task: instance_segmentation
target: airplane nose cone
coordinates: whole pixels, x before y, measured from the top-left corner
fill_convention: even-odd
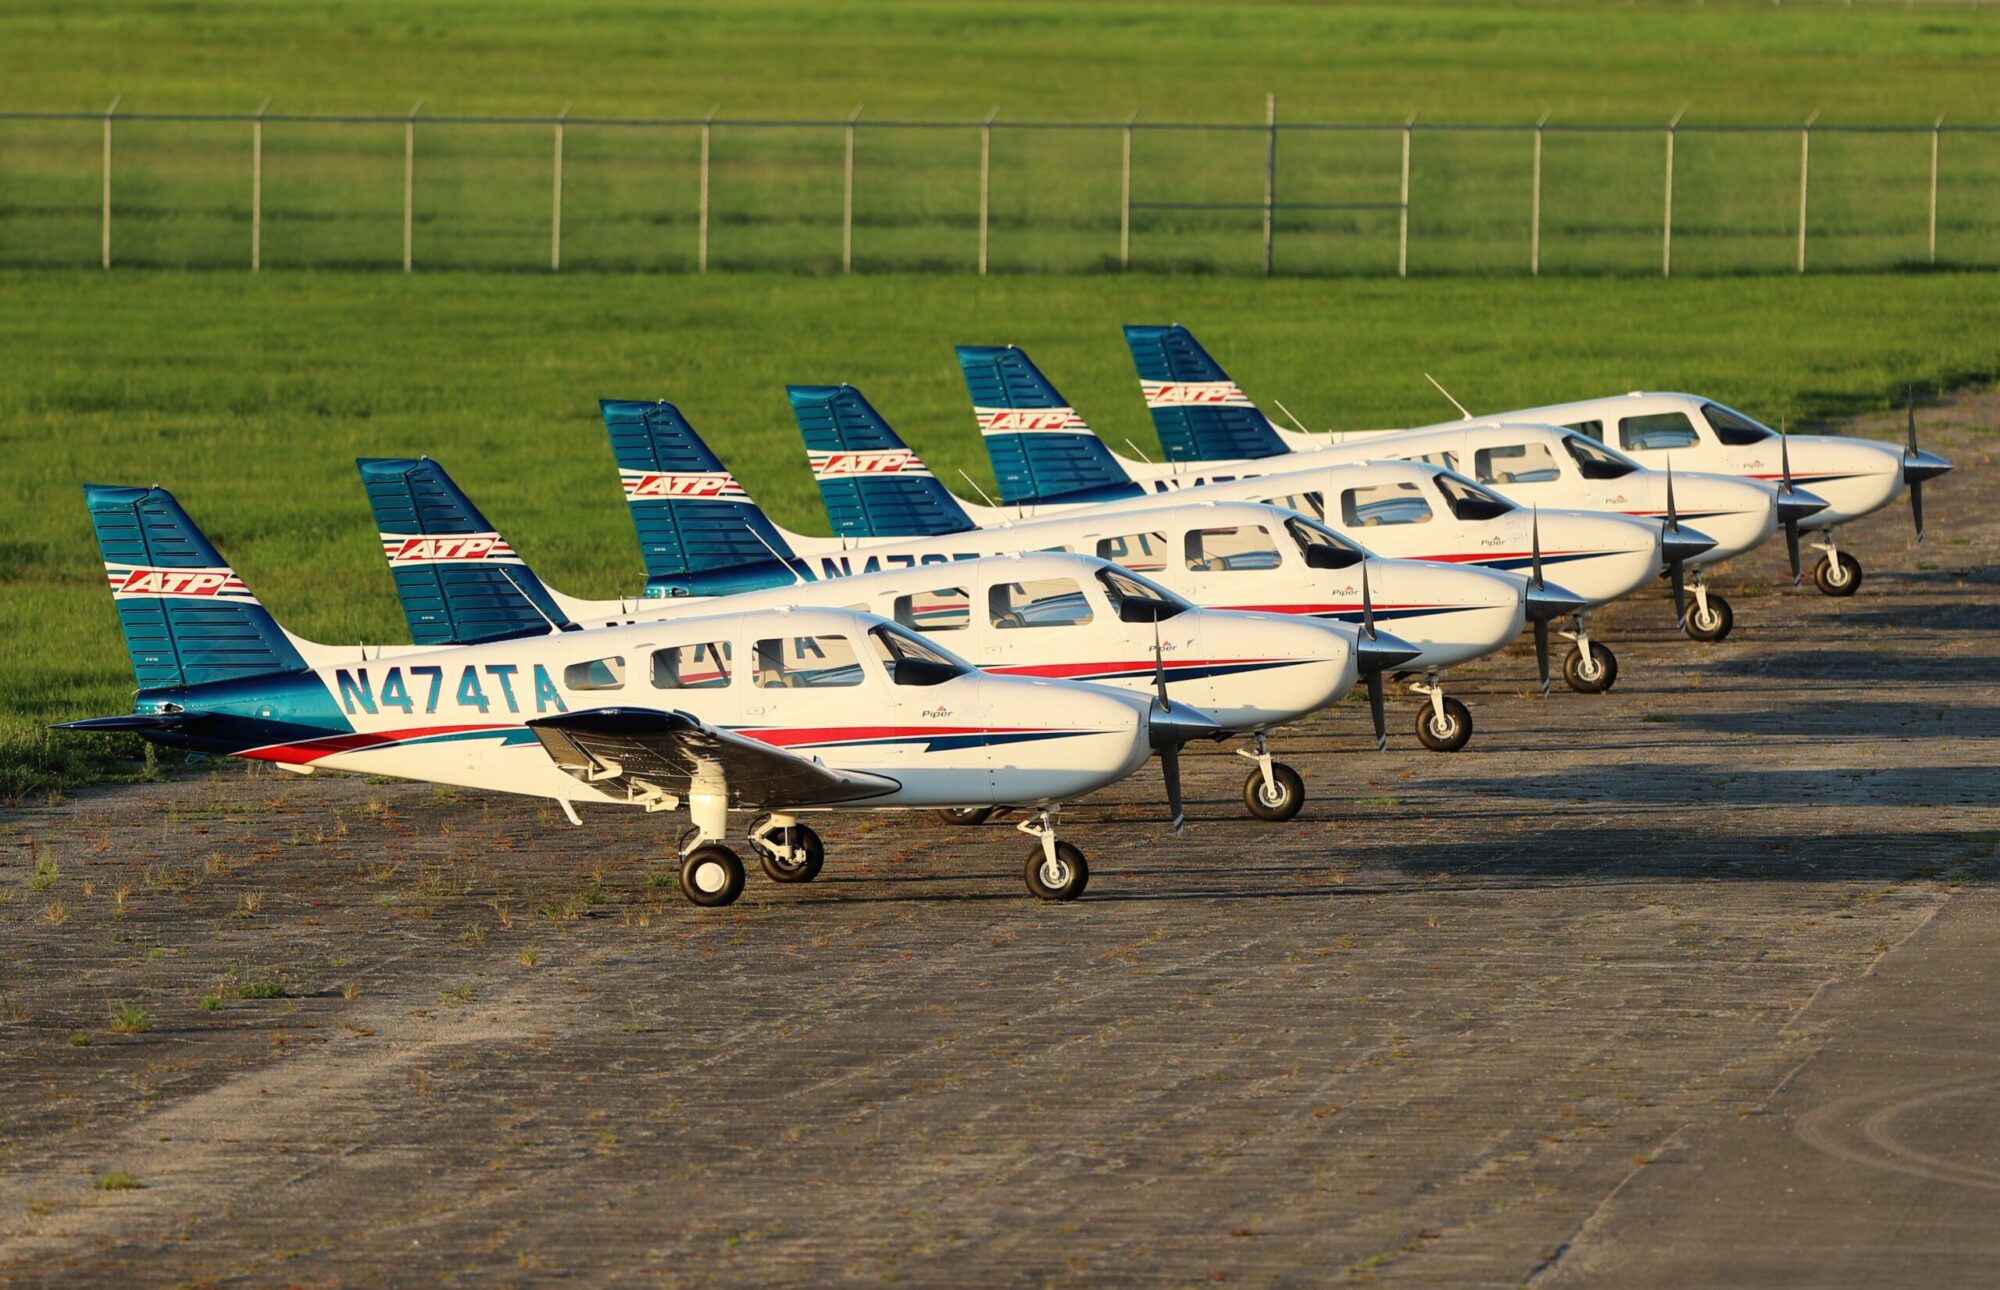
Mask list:
[[[1373,639],[1363,634],[1358,638],[1356,648],[1358,670],[1363,674],[1385,672],[1418,656],[1421,650],[1392,634],[1378,629]]]
[[[1678,532],[1668,531],[1663,533],[1661,551],[1663,563],[1669,565],[1677,561],[1684,562],[1715,548],[1717,544],[1715,540],[1683,523]]]
[[[1805,489],[1794,486],[1790,492],[1779,491],[1776,501],[1776,513],[1781,524],[1803,519],[1826,509],[1829,504],[1826,500]]]
[[[1156,701],[1151,711],[1149,721],[1149,738],[1154,749],[1183,744],[1195,740],[1224,738],[1228,732],[1205,712],[1184,703],[1175,703],[1163,710]]]
[[[1906,483],[1919,483],[1943,474],[1953,469],[1953,465],[1949,460],[1922,449],[1905,453],[1903,459],[1903,476]]]
[[[1530,621],[1549,621],[1574,614],[1589,606],[1591,602],[1557,585],[1545,582],[1540,588],[1530,585],[1526,588],[1527,614]],[[1689,531],[1682,529],[1683,535]]]

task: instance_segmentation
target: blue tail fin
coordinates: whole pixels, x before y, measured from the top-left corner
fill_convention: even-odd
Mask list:
[[[86,497],[140,690],[170,689],[303,670],[307,665],[283,630],[229,567],[171,494],[162,489],[85,485]]]
[[[722,595],[791,583],[804,567],[783,537],[674,406],[664,402],[601,400],[600,405],[648,573],[647,597]]]
[[[571,626],[542,583],[437,463],[427,459],[359,459],[357,463],[414,643],[421,645],[466,644],[543,634]]]
[[[854,386],[787,386],[788,397],[808,451],[811,470],[837,537],[899,537],[943,535],[970,531],[978,527],[950,493]]]
[[[1270,423],[1184,326],[1167,326],[1125,326],[1124,331],[1159,438],[1169,461],[1190,462],[1269,457],[1289,451]]]
[[[1022,350],[1014,347],[958,346],[956,351],[1004,503],[1075,502],[1121,499],[1143,495],[1111,453]]]

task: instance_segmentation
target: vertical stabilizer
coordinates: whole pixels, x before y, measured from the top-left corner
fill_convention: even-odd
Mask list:
[[[1140,379],[1142,390],[1167,458],[1178,463],[1271,457],[1290,451],[1267,419],[1183,325],[1164,326],[1127,325],[1123,331]]]
[[[1015,347],[959,346],[956,351],[1004,503],[1014,505],[1050,502],[1075,503],[1136,497],[1144,494],[1088,425],[1060,395],[1023,350]]]
[[[836,536],[844,538],[932,536],[965,532],[978,527],[955,498],[854,386],[788,386],[786,391],[806,446],[812,471]]]

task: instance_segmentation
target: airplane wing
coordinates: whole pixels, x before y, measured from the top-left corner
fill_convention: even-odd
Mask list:
[[[603,708],[534,719],[526,723],[560,769],[599,789],[654,808],[673,806],[666,798],[684,800],[693,791],[725,792],[732,808],[777,809],[812,806],[884,796],[901,788],[899,781],[881,775],[829,768],[818,761],[706,724],[684,712],[633,708]]]

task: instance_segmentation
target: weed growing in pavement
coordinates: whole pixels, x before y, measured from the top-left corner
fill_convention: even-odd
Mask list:
[[[69,918],[69,910],[65,903],[60,897],[55,897],[45,908],[42,915],[42,921],[52,926],[61,925],[67,922]]]
[[[71,1046],[80,1047],[90,1046],[92,1042],[92,1037],[89,1032],[82,1030],[73,1030],[68,1036],[68,1042]]]
[[[144,1185],[133,1177],[129,1172],[122,1170],[114,1170],[98,1176],[93,1183],[94,1189],[108,1191],[141,1189]]]
[[[38,854],[34,860],[29,885],[31,891],[40,892],[45,890],[60,878],[60,867],[54,857]]]
[[[147,1032],[151,1027],[146,1009],[136,1004],[122,1001],[110,1006],[110,1029],[115,1034],[139,1034]]]
[[[280,982],[272,979],[258,979],[241,982],[237,986],[235,992],[239,999],[272,999],[288,997],[288,992]]]
[[[213,1012],[221,1010],[224,1002],[220,994],[212,994],[203,997],[199,1005],[202,1011]]]

